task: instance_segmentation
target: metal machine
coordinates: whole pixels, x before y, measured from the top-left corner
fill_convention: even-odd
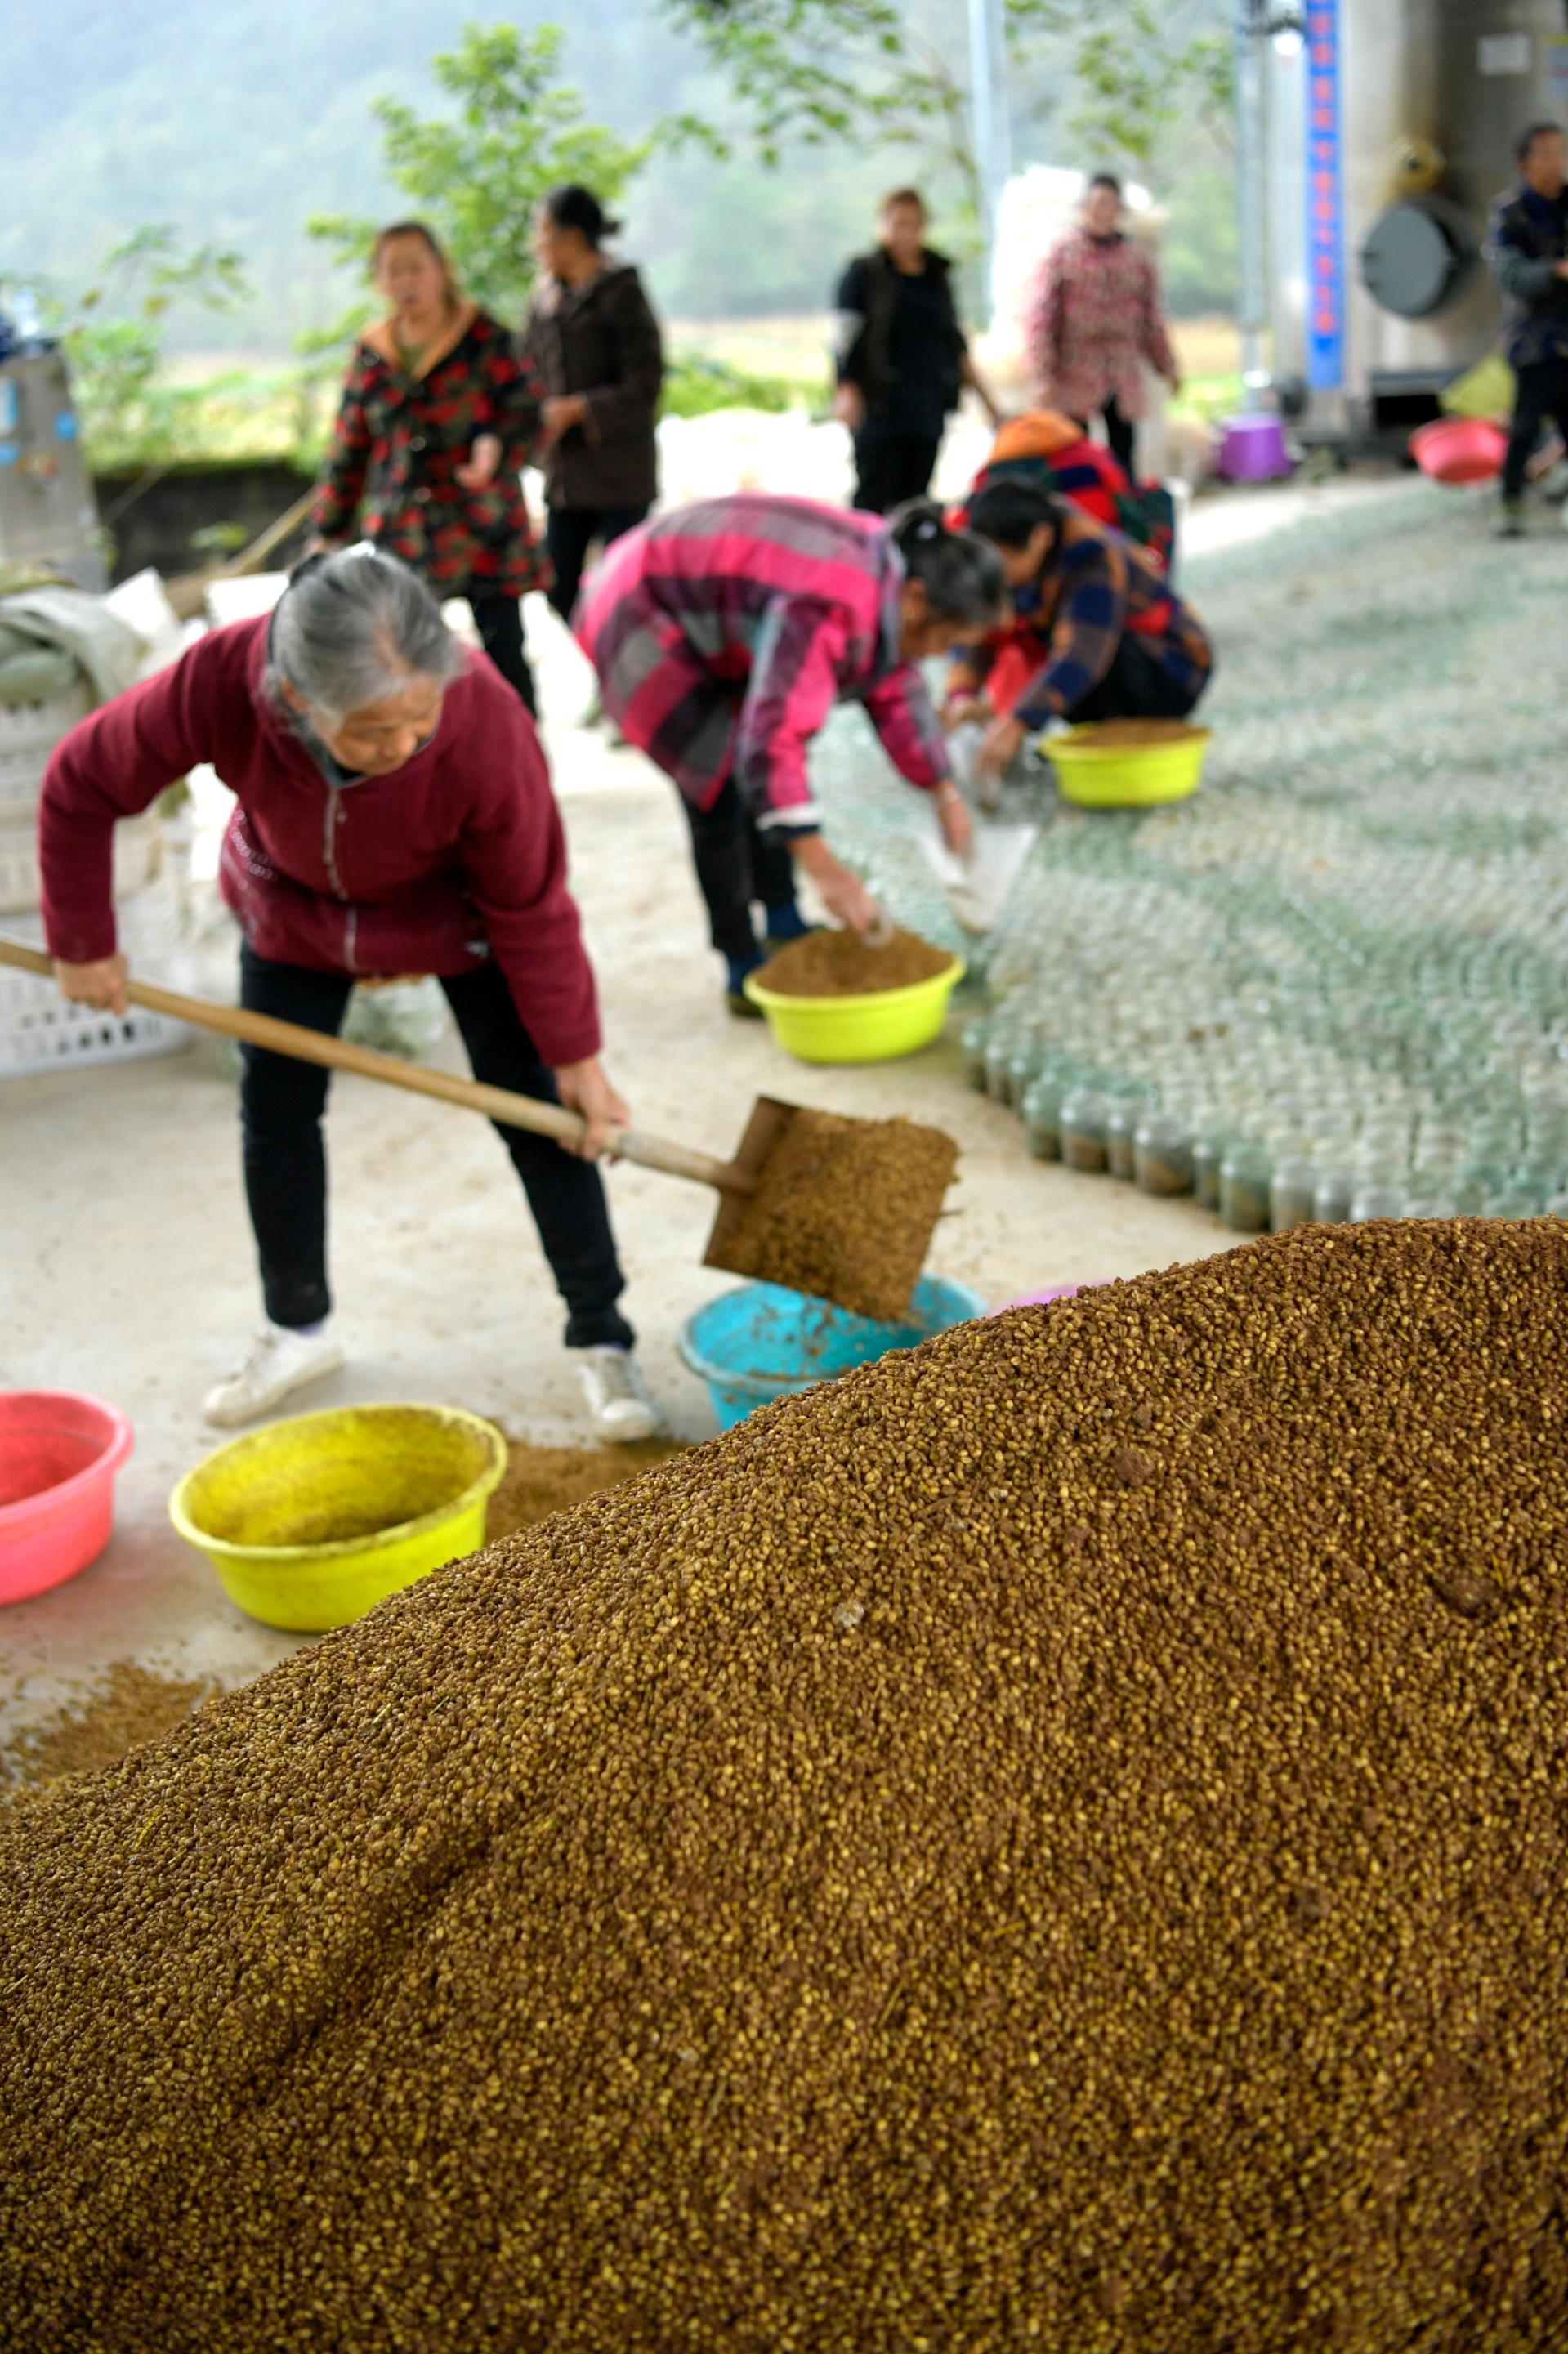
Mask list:
[[[1438,393],[1497,344],[1502,308],[1481,252],[1491,199],[1516,177],[1511,147],[1518,132],[1531,120],[1568,121],[1568,0],[1303,0],[1305,43],[1270,43],[1266,70],[1267,101],[1271,337],[1274,383],[1304,440],[1348,449],[1402,446],[1411,429],[1439,413]]]
[[[65,360],[58,349],[27,348],[0,362],[0,566],[28,560],[50,564],[87,589],[101,591],[106,584],[97,516]]]

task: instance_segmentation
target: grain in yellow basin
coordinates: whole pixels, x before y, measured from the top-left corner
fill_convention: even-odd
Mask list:
[[[171,1496],[170,1515],[179,1533],[208,1555],[228,1596],[249,1615],[278,1628],[314,1632],[353,1621],[387,1595],[485,1543],[485,1507],[506,1466],[505,1440],[493,1424],[457,1409],[405,1403],[337,1408],[283,1419],[224,1446],[186,1474]]]

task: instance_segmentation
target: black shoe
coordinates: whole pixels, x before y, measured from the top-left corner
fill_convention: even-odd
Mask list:
[[[730,1015],[741,1019],[760,1021],[766,1018],[763,1010],[740,990],[727,989],[725,993],[725,1002]]]
[[[1526,536],[1526,530],[1522,504],[1517,502],[1504,502],[1500,517],[1494,535],[1500,539],[1517,539]]]

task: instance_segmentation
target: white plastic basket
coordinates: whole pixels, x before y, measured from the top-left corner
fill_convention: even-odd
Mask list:
[[[0,1078],[37,1075],[44,1071],[87,1066],[170,1053],[185,1045],[190,1034],[187,1026],[161,1014],[132,1007],[122,1018],[67,1002],[51,981],[24,974],[0,970]]]
[[[43,703],[0,706],[0,828],[28,820],[35,810],[48,757],[57,743],[93,708],[93,697],[84,680],[62,695]]]
[[[41,895],[35,819],[29,817],[19,823],[0,823],[0,916],[30,911],[40,906]],[[123,899],[145,887],[158,875],[162,851],[162,822],[154,811],[135,818],[122,820],[115,825],[113,849],[113,886],[116,899]]]
[[[69,1003],[61,996],[54,981],[0,967],[0,1078],[138,1058],[175,1051],[189,1043],[190,1027],[161,1014],[132,1008],[122,1018]],[[176,946],[180,928],[179,899],[173,876],[166,872],[116,909],[119,943],[135,972],[149,980],[163,980],[162,968]],[[7,918],[5,930],[30,945],[43,947],[42,925],[37,917]]]

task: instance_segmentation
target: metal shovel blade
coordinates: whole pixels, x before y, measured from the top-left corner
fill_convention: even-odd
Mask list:
[[[794,1119],[798,1107],[766,1096],[756,1098],[747,1125],[730,1165],[746,1182],[741,1187],[723,1190],[702,1264],[729,1272],[739,1272],[728,1252],[764,1164]]]

